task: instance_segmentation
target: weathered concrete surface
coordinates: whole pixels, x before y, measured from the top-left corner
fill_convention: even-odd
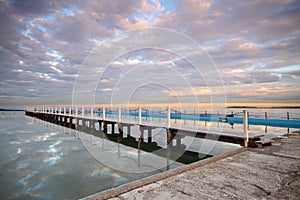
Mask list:
[[[157,199],[214,199],[300,199],[300,136],[298,132],[285,138],[272,142],[272,146],[261,149],[252,149],[230,157],[199,167],[193,169],[139,188],[120,195],[111,200]],[[101,197],[94,196],[93,199],[101,199]]]

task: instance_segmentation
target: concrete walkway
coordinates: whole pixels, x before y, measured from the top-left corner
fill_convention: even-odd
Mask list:
[[[114,193],[109,193],[117,197],[110,200],[122,200],[155,199],[159,200],[164,199],[248,199],[300,199],[300,133],[293,133],[279,140],[273,141],[271,146],[260,149],[249,149],[235,155],[224,158],[210,163],[149,184],[122,194]],[[106,198],[107,194],[97,194],[90,199],[102,199]]]

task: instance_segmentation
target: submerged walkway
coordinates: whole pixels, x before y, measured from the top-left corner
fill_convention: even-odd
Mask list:
[[[163,175],[159,175],[133,183],[128,184],[113,190],[91,196],[87,199],[106,199],[114,196],[113,200],[155,199],[159,200],[164,199],[242,199],[299,199],[300,193],[300,132],[291,134],[287,137],[280,140],[273,141],[271,146],[260,149],[243,149],[224,156],[216,157],[202,162],[203,164],[196,163],[186,166],[186,169],[177,170],[167,172]],[[133,188],[138,188],[133,190],[128,190]]]

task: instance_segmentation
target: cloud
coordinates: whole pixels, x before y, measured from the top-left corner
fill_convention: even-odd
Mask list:
[[[10,2],[9,3],[9,4],[12,8],[12,10],[19,14],[24,15],[35,15],[48,14],[54,11],[55,11],[56,5],[55,7],[56,2],[54,1],[40,0],[36,1],[28,0],[16,1],[18,0],[14,0]]]
[[[255,102],[253,103],[262,102],[267,102],[272,103],[277,102],[292,102],[297,103],[300,96],[299,93],[299,89],[289,86],[286,85],[282,86],[282,84],[276,83],[277,84],[271,83],[273,84],[267,83],[262,83],[264,84],[252,85],[248,85],[230,86],[230,90],[228,87],[227,94],[228,100],[231,102],[244,102],[244,98],[248,98],[248,102]]]
[[[291,0],[283,1],[270,0],[262,1],[238,1],[180,0],[176,1],[144,0],[140,1],[130,0],[119,1],[115,0],[106,1],[56,0],[9,0],[0,2],[0,57],[1,61],[0,86],[0,104],[23,103],[55,102],[70,100],[74,81],[83,61],[93,50],[96,46],[105,43],[107,38],[117,33],[132,29],[153,26],[173,29],[187,35],[203,46],[217,66],[224,81],[209,74],[209,70],[205,68],[208,63],[203,63],[203,70],[200,74],[182,59],[170,54],[174,49],[187,49],[194,53],[189,47],[170,46],[166,52],[155,50],[143,50],[125,55],[114,61],[99,81],[98,92],[101,97],[108,99],[105,95],[112,92],[118,81],[122,80],[124,85],[115,88],[129,87],[133,88],[142,83],[149,83],[151,87],[146,84],[138,91],[144,94],[146,100],[150,98],[156,98],[162,101],[176,101],[172,98],[176,95],[187,101],[192,101],[192,91],[186,83],[183,87],[178,79],[180,73],[180,80],[187,80],[193,86],[196,96],[204,96],[211,91],[218,93],[219,89],[225,85],[228,93],[228,99],[239,101],[286,101],[290,100],[299,101],[300,25],[300,2]],[[134,68],[149,64],[158,64],[159,73],[154,68],[145,71],[136,69],[129,77],[128,72]],[[162,83],[173,86],[172,90],[164,89],[159,86],[153,86],[153,82],[161,82],[164,78],[169,80]],[[62,95],[61,99],[54,100],[58,94]],[[149,42],[152,38],[140,38]],[[205,90],[206,85],[207,81],[211,85]],[[135,40],[127,42],[133,44]],[[10,97],[15,100],[10,101]]]

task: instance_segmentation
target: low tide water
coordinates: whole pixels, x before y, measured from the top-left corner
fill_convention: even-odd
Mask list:
[[[91,146],[87,146],[89,138],[86,134],[70,129],[25,116],[23,112],[2,112],[0,118],[0,133],[1,137],[0,144],[0,199],[78,199],[99,192],[133,181],[171,169],[185,165],[185,163],[173,161],[174,162],[167,162],[168,160],[160,155],[155,155],[111,141],[105,141],[93,136]],[[206,140],[186,137],[182,141],[187,151],[203,154],[216,155],[239,148],[241,146],[220,142],[213,142],[213,144]],[[126,166],[135,165],[133,169],[139,169],[139,164],[136,164],[142,160],[152,163],[168,163],[168,165],[147,170],[136,171],[128,170],[122,170],[109,163],[98,158],[92,150],[96,150],[96,154],[100,155],[100,150],[104,148],[109,149],[109,155],[115,155],[115,160],[112,156],[108,162],[113,162],[118,159],[117,165],[121,165]],[[162,148],[166,148],[166,142],[164,137],[160,134],[155,134],[152,139]],[[286,133],[286,129],[276,128],[276,134],[278,135]],[[264,127],[258,128],[252,126],[252,130],[262,131]],[[119,157],[121,150],[123,157]],[[205,149],[204,146],[209,146],[209,149]],[[228,130],[233,128],[228,126]],[[133,135],[139,136],[133,132]]]

